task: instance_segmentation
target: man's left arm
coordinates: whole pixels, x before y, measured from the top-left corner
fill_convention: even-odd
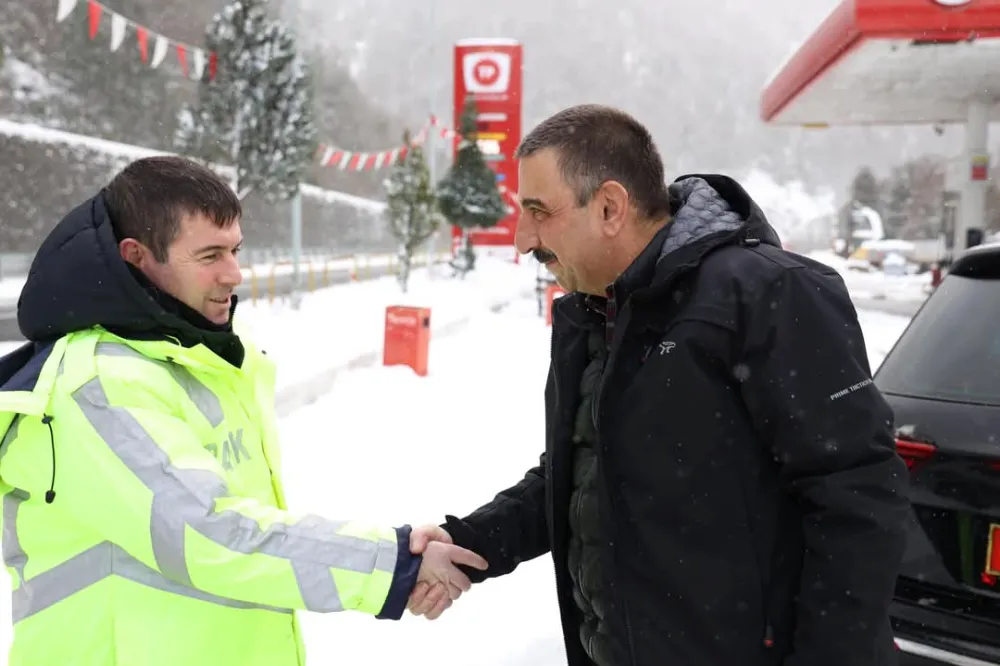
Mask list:
[[[895,451],[892,427],[893,412],[872,382],[863,333],[847,290],[838,274],[823,275],[801,267],[786,270],[754,304],[746,319],[742,394],[762,443],[768,446],[781,468],[781,478],[802,508],[805,551],[797,605],[793,653],[786,666],[838,664],[862,666],[879,663],[880,638],[887,629],[888,609],[903,551],[909,509],[907,467]]]

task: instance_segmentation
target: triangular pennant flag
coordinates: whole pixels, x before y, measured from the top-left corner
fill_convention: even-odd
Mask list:
[[[183,72],[186,77],[188,74],[188,67],[187,60],[186,47],[182,44],[177,44],[176,46],[177,56]]]
[[[138,47],[140,51],[141,58],[144,63],[148,63],[148,32],[146,28],[142,26],[137,26],[136,31]]]
[[[102,14],[102,6],[94,0],[88,0],[89,39],[93,40],[96,37],[99,27]]]
[[[157,35],[154,45],[152,59],[150,65],[153,69],[159,67],[166,55],[169,47],[169,40],[162,35]]]
[[[120,46],[124,40],[127,23],[126,18],[116,13],[112,12],[111,29],[111,40],[110,47],[111,51],[116,51]]]
[[[205,61],[205,55],[204,50],[196,47],[193,51],[193,67],[194,79],[201,80],[203,75],[206,62]]]
[[[71,14],[77,3],[77,0],[58,0],[57,17],[57,22],[60,22],[64,20]]]

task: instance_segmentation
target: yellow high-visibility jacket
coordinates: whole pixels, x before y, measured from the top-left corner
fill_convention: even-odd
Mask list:
[[[12,579],[14,636],[9,665],[301,666],[304,652],[294,610],[333,612],[347,609],[395,619],[401,616],[420,562],[408,551],[408,526],[396,529],[289,514],[279,479],[278,431],[274,411],[274,369],[267,357],[247,344],[242,368],[231,365],[204,346],[184,347],[169,341],[128,341],[98,326],[64,336],[41,349],[24,351],[33,358],[0,389],[0,490],[3,500],[3,558]]]

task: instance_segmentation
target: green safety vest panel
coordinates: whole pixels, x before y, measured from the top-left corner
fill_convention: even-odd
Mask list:
[[[185,348],[171,342],[126,340],[98,327],[59,339],[44,364],[33,391],[0,391],[0,491],[3,497],[3,558],[12,580],[13,637],[9,666],[33,665],[300,666],[306,661],[295,610],[326,612],[351,610],[377,615],[387,599],[397,557],[397,536],[392,528],[289,514],[279,479],[278,428],[273,406],[275,370],[268,358],[248,344],[243,368],[233,367],[203,346]],[[56,494],[51,504],[44,499],[51,485]]]

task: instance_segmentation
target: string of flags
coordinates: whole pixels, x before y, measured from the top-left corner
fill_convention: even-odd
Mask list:
[[[198,80],[202,79],[207,65],[209,80],[214,79],[217,69],[217,57],[215,53],[207,53],[204,49],[169,38],[131,20],[112,10],[97,0],[86,0],[89,23],[89,38],[95,40],[101,25],[102,18],[106,13],[111,19],[110,49],[113,53],[120,48],[128,32],[135,34],[136,44],[142,61],[154,69],[160,66],[170,51],[174,52],[181,69],[185,76]],[[61,22],[70,16],[78,4],[79,0],[58,0],[56,22]]]
[[[390,167],[404,159],[410,147],[424,144],[431,131],[437,132],[441,138],[447,140],[456,138],[458,135],[456,131],[446,126],[434,115],[430,115],[428,120],[411,141],[409,146],[403,145],[395,148],[377,151],[349,151],[325,144],[320,144],[317,151],[317,158],[320,165],[336,168],[342,171],[365,171]]]
[[[206,53],[205,49],[167,37],[118,13],[97,0],[84,0],[87,4],[89,37],[93,41],[100,31],[102,20],[105,15],[110,16],[110,49],[113,53],[120,48],[129,32],[135,34],[136,44],[142,61],[154,69],[159,67],[172,50],[175,54],[179,65],[185,76],[198,80],[202,79],[207,65],[209,80],[215,79],[217,71],[217,56],[214,52]],[[376,151],[349,151],[327,144],[320,144],[317,151],[317,159],[320,165],[336,168],[342,171],[366,171],[391,167],[405,158],[411,146],[423,145],[433,130],[444,140],[454,140],[459,133],[445,125],[435,115],[430,115],[428,120],[407,145]],[[81,0],[58,0],[56,20],[62,22],[70,16]]]

